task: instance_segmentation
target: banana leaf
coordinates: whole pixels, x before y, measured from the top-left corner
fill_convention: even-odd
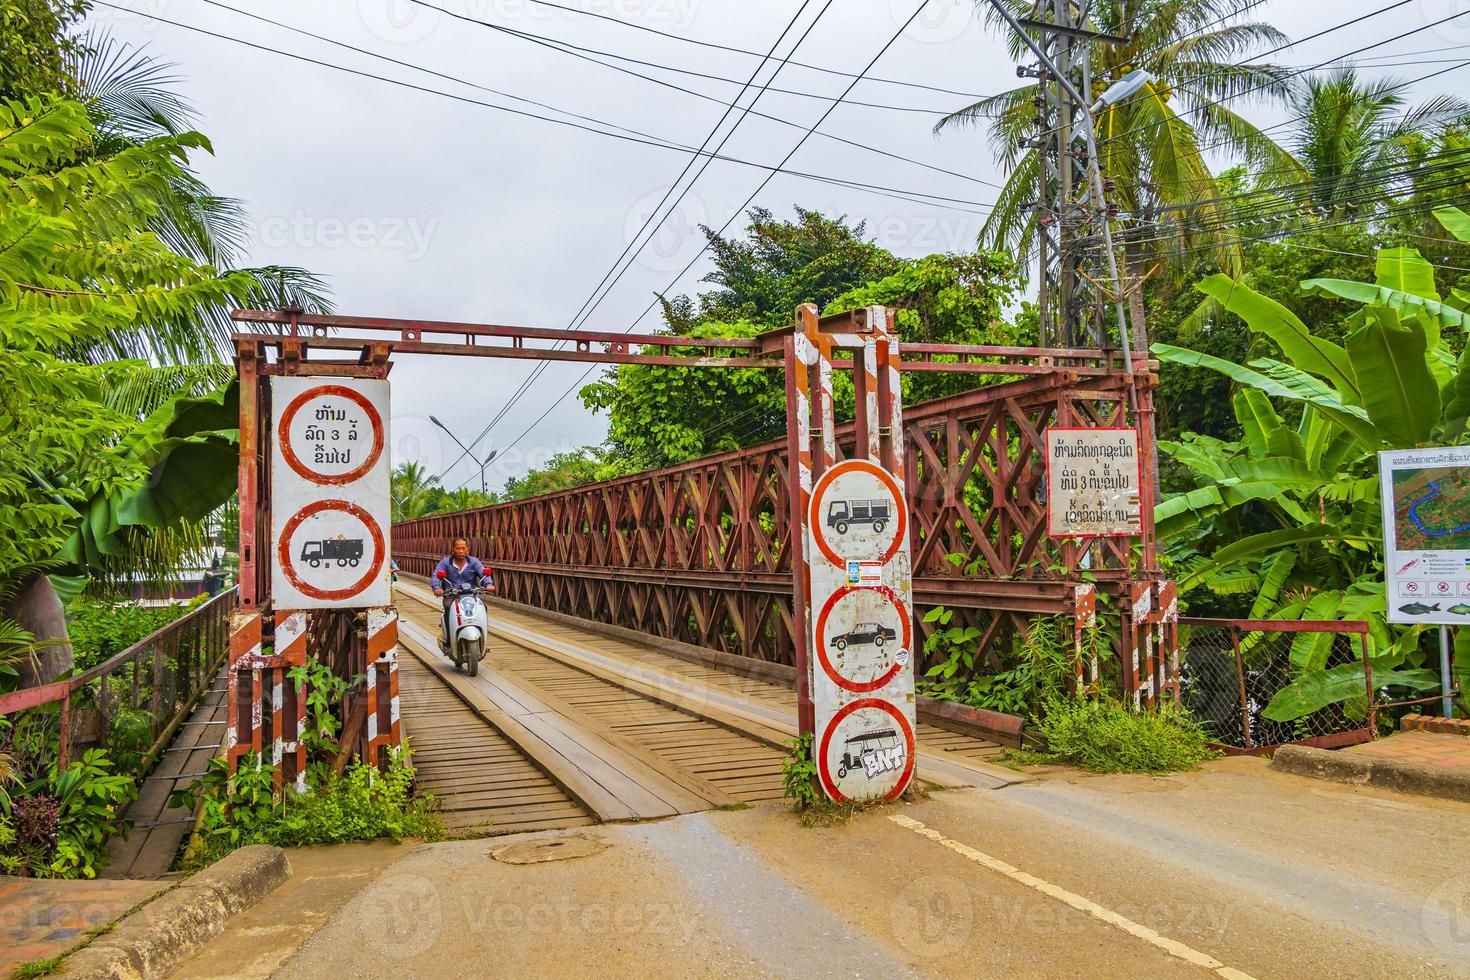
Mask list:
[[[1365,695],[1365,673],[1361,664],[1345,664],[1301,676],[1278,692],[1262,712],[1262,717],[1275,722],[1289,722],[1304,717],[1332,704]],[[1437,687],[1439,682],[1436,672],[1425,670],[1400,670],[1386,667],[1381,669],[1375,665],[1373,671],[1374,687],[1402,686],[1418,691]]]
[[[1459,208],[1446,206],[1434,209],[1433,214],[1443,228],[1460,241],[1470,243],[1470,216]]]
[[[1312,404],[1325,416],[1350,431],[1366,446],[1376,449],[1382,440],[1369,421],[1366,412],[1357,406],[1346,404],[1341,395],[1314,377],[1289,365],[1270,359],[1254,359],[1246,366],[1196,351],[1159,343],[1151,346],[1151,352],[1160,360],[1187,366],[1204,367],[1222,373],[1241,384],[1257,388],[1268,395]]]
[[[1439,386],[1426,362],[1427,340],[1422,326],[1415,319],[1403,320],[1401,329],[1394,329],[1376,318],[1371,318],[1347,338],[1349,356],[1363,392],[1363,405],[1375,427],[1392,438],[1399,447],[1417,445],[1428,440],[1440,418],[1441,410]]]
[[[1369,283],[1336,279],[1314,279],[1301,282],[1302,289],[1310,294],[1321,296],[1333,296],[1369,306],[1379,306],[1411,315],[1421,314],[1433,317],[1441,328],[1464,328],[1469,315],[1437,299],[1427,299],[1409,292]]]
[[[1280,303],[1223,274],[1217,274],[1202,281],[1196,288],[1215,299],[1228,310],[1244,319],[1250,328],[1271,338],[1297,368],[1325,379],[1337,391],[1352,401],[1357,401],[1357,385],[1349,364],[1347,353],[1338,345],[1314,335],[1297,316]]]

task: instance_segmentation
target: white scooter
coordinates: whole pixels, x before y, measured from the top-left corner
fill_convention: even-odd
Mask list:
[[[439,638],[441,652],[453,660],[457,669],[464,669],[470,677],[476,676],[479,663],[485,653],[488,636],[488,618],[486,606],[481,597],[495,594],[493,583],[480,587],[452,587],[442,582],[448,575],[440,571],[441,588],[452,600],[446,613],[444,625],[448,626],[449,634]]]

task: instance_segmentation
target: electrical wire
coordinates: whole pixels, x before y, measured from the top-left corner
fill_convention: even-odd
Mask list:
[[[605,286],[609,292],[627,269],[625,265],[620,272],[619,267],[642,236],[650,227],[675,190],[700,159],[700,154],[695,152],[638,229],[629,239],[622,251],[571,318],[569,329],[577,329],[608,293],[599,291]],[[741,90],[729,104],[699,147],[701,151],[713,140],[787,35],[810,5],[811,0],[803,1],[771,46],[765,58],[758,64]],[[533,369],[487,426],[481,438],[489,434],[547,368],[549,361],[543,361]],[[654,227],[654,233],[682,201],[689,190],[710,165],[707,157],[698,172]],[[755,97],[721,140],[714,152],[720,151],[762,95],[762,90]],[[813,19],[792,48],[793,53],[799,47],[830,7],[833,0],[828,1]],[[635,258],[647,244],[645,240],[634,253]],[[772,80],[779,74],[782,65],[778,64]],[[563,342],[559,341],[552,349],[559,349]]]
[[[928,0],[921,0],[909,17],[870,60],[861,73],[853,79],[846,90],[836,98],[823,114],[787,154],[783,160],[782,165],[790,160],[817,128],[898,39],[927,4]],[[533,430],[593,372],[597,365],[591,366],[536,419],[501,451],[506,451],[518,444]],[[775,177],[773,172],[765,178],[715,234],[722,234],[768,184]],[[678,280],[708,248],[708,243],[691,260],[665,290],[671,289]],[[658,301],[657,297],[633,322],[626,332],[631,332],[638,322]]]
[[[763,57],[759,52],[664,31],[609,15],[543,0],[527,0],[531,3],[613,23],[619,26],[657,35],[669,39],[710,49],[756,57]],[[908,81],[878,77],[870,77],[861,80],[970,98],[978,98],[977,94]],[[849,79],[858,77],[851,73],[787,59],[772,59],[796,67]],[[422,0],[408,0],[416,5],[462,20],[470,20],[486,26],[494,26]]]
[[[661,137],[653,136],[600,120],[596,124],[623,131],[614,132],[521,110],[372,73],[257,43],[155,15],[122,7],[107,0],[93,0],[94,5],[134,14],[173,27],[243,46],[266,53],[446,99],[574,129],[639,145],[684,152],[696,152],[697,148]],[[733,156],[719,155],[712,158],[757,169],[786,174],[825,183],[883,194],[890,192],[899,199],[917,203],[950,202],[982,208],[993,207],[989,203],[960,198],[948,198],[923,191],[904,189],[780,168]],[[522,101],[531,100],[490,89],[484,90]],[[569,110],[533,103],[569,115],[577,115]],[[967,175],[955,173],[968,180],[989,183]],[[405,64],[382,56],[373,55],[398,64]],[[280,25],[289,30],[297,30],[287,25]]]

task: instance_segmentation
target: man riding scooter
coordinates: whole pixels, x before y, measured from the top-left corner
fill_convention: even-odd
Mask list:
[[[430,581],[434,594],[441,598],[443,606],[440,642],[441,651],[450,656],[455,654],[453,642],[455,636],[451,618],[462,595],[482,589],[485,593],[494,595],[495,589],[493,576],[476,557],[470,555],[468,540],[460,536],[453,541],[451,553],[439,562]],[[483,643],[483,631],[479,637]]]

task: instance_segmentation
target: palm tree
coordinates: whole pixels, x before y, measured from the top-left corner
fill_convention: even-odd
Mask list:
[[[1135,96],[1102,110],[1096,120],[1100,167],[1113,184],[1110,201],[1120,211],[1145,218],[1161,206],[1190,205],[1198,222],[1146,234],[1159,252],[1168,238],[1192,250],[1207,249],[1227,269],[1239,268],[1238,252],[1220,232],[1198,233],[1190,227],[1219,228],[1216,181],[1205,158],[1216,147],[1271,166],[1283,155],[1270,139],[1227,104],[1241,98],[1280,99],[1288,94],[1288,72],[1270,64],[1239,64],[1261,46],[1283,43],[1285,35],[1264,22],[1230,23],[1253,5],[1247,0],[1099,0],[1087,24],[1090,29],[1128,38],[1124,43],[1092,45],[1090,59],[1094,91],[1099,92],[1134,69],[1146,69],[1154,78]],[[1028,202],[1039,199],[1040,151],[1023,144],[1039,135],[1036,85],[1029,84],[980,101],[941,118],[934,131],[988,122],[995,156],[1009,177],[982,231],[982,246],[1025,255],[1035,243],[1035,216]],[[1148,247],[1137,242],[1126,245],[1130,280],[1138,283]],[[1043,5],[1030,0],[1005,0],[1018,16],[1033,14]],[[1130,293],[1136,323],[1141,318],[1142,300],[1137,288]],[[1005,24],[999,13],[987,11],[992,27]],[[1023,42],[1011,37],[1012,54],[1020,56]]]
[[[391,476],[391,495],[392,519],[395,523],[423,516],[434,511],[437,499],[443,492],[439,485],[438,477],[430,475],[418,462],[410,461],[395,468]]]
[[[1433,165],[1440,154],[1448,150],[1462,156],[1463,124],[1470,115],[1470,103],[1453,95],[1440,95],[1411,108],[1400,92],[1404,83],[1388,77],[1363,81],[1354,67],[1345,67],[1324,74],[1310,76],[1293,88],[1289,101],[1291,117],[1299,122],[1282,142],[1287,153],[1275,165],[1258,174],[1261,189],[1297,188],[1296,200],[1311,204],[1316,214],[1334,213],[1354,217],[1370,217],[1393,197],[1383,192],[1387,183],[1382,175],[1408,165],[1421,169]],[[1434,190],[1444,184],[1437,176],[1418,185],[1426,204],[1433,203]]]

